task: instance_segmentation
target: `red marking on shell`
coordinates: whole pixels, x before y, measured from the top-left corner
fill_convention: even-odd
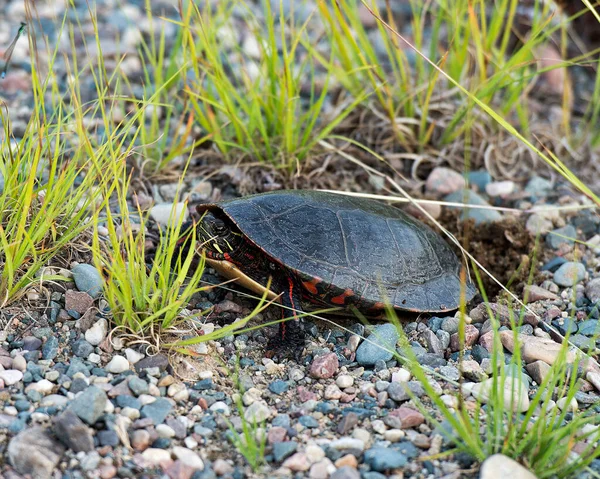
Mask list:
[[[335,304],[342,305],[346,304],[345,303],[345,299],[354,295],[353,291],[349,289],[346,289],[343,293],[337,296],[331,298],[331,302]]]
[[[303,285],[306,290],[312,294],[316,295],[317,293],[318,295],[318,291],[315,284],[314,280],[310,280],[312,281],[307,281],[303,282]]]

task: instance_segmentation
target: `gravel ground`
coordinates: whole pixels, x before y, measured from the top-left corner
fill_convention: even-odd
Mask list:
[[[128,344],[111,332],[109,308],[101,296],[102,278],[92,265],[81,261],[61,271],[74,281],[51,289],[49,299],[30,294],[27,302],[0,312],[8,327],[0,335],[0,474],[6,478],[205,478],[284,477],[338,479],[501,477],[532,477],[528,471],[504,456],[493,456],[482,468],[467,454],[452,454],[441,459],[431,459],[452,446],[420,411],[411,397],[417,397],[432,415],[437,414],[421,383],[378,344],[395,348],[400,338],[394,326],[380,323],[368,328],[349,318],[339,322],[344,330],[326,322],[308,323],[309,338],[302,364],[287,360],[278,364],[264,357],[264,347],[274,330],[267,328],[197,346],[195,358],[157,354],[144,346]],[[586,206],[590,202],[559,183],[535,175],[523,181],[495,181],[484,170],[471,173],[467,179],[450,169],[438,167],[427,176],[422,193],[428,198],[516,208],[530,212],[522,215],[483,209],[466,210],[449,228],[461,235],[469,225],[471,237],[511,220],[532,245],[537,234],[541,239],[533,285],[518,277],[511,289],[521,300],[527,294],[531,311],[519,329],[524,346],[522,368],[506,368],[506,375],[517,377],[527,390],[515,406],[523,412],[558,354],[560,338],[569,332],[573,346],[596,355],[600,300],[600,220],[592,209],[557,210],[547,207]],[[487,400],[483,392],[491,374],[492,323],[477,297],[468,309],[465,356],[459,365],[458,316],[404,318],[403,328],[420,363],[438,374],[428,376],[429,383],[447,405],[456,409],[460,392],[468,405]],[[19,42],[0,94],[9,106],[16,139],[23,133],[32,108],[26,44]],[[146,26],[143,2],[130,2],[117,13],[115,2],[97,1],[104,48],[110,52],[117,32],[133,52]],[[197,295],[189,311],[213,309],[196,327],[206,334],[249,313],[255,303],[240,292],[217,289]],[[243,193],[250,178],[247,168],[229,167],[213,178],[192,177],[183,184],[192,209],[199,202],[231,197]],[[258,434],[266,440],[265,463],[254,473],[232,444],[233,431],[242,431],[241,413],[246,421],[261,423]],[[600,368],[591,363],[581,374],[581,388],[572,404],[554,396],[556,407],[599,410]],[[165,222],[178,184],[163,182],[136,198],[153,205],[151,215],[158,225]],[[0,45],[8,44],[25,13],[21,2],[0,2]],[[494,302],[490,305],[503,321],[501,339],[508,357],[514,348],[507,306]],[[57,43],[52,17],[63,9],[52,2],[37,6],[44,32]],[[490,251],[486,263],[492,267],[521,247],[505,234],[501,249]],[[267,173],[257,187],[258,191],[279,187]],[[258,316],[255,323],[278,316],[277,307]],[[457,213],[433,206],[429,211],[436,217]],[[215,283],[220,279],[208,268],[204,280]],[[238,384],[234,380],[235,358],[240,357]],[[124,66],[136,69],[136,58],[132,55]],[[244,407],[241,412],[235,405],[239,397]],[[164,11],[176,15],[165,1]],[[600,475],[600,463],[591,466]],[[83,90],[91,98],[95,90]]]

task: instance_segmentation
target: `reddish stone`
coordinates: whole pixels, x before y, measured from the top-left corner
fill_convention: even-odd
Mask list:
[[[117,473],[117,469],[115,466],[111,465],[103,465],[99,467],[99,477],[102,479],[111,479],[115,477]]]
[[[311,400],[316,400],[317,397],[315,393],[309,390],[302,386],[298,386],[297,391],[298,397],[301,402],[305,402]]]
[[[198,401],[198,405],[204,410],[208,410],[208,404],[205,398],[200,398]]]
[[[390,416],[398,417],[401,421],[401,429],[407,429],[416,427],[424,423],[425,419],[423,415],[419,411],[406,407],[400,407],[390,412]]]
[[[72,290],[67,290],[65,293],[65,308],[68,312],[72,310],[80,314],[84,314],[93,306],[94,300],[88,293],[84,292],[80,292]]]
[[[479,339],[479,344],[485,348],[488,352],[492,352],[493,348],[494,340],[494,331],[489,331],[481,336]]]
[[[465,327],[464,343],[464,347],[470,347],[475,344],[479,336],[479,330],[474,326],[468,323]],[[451,351],[455,352],[459,350],[461,346],[458,333],[454,333],[451,337],[450,343]]]
[[[336,353],[329,353],[323,355],[317,356],[313,361],[310,367],[310,374],[313,378],[320,379],[327,379],[333,377],[338,370],[339,366],[339,362]]]
[[[188,466],[184,464],[179,460],[176,460],[162,469],[170,479],[191,479],[192,475],[194,474],[195,470]]]
[[[287,434],[287,430],[282,427],[273,426],[269,430],[267,434],[267,439],[268,443],[272,445],[272,444],[285,441]]]

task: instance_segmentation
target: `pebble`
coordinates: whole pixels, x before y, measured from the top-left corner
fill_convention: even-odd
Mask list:
[[[395,326],[391,323],[387,323],[376,327],[374,331],[368,336],[367,340],[361,343],[356,352],[356,361],[362,366],[372,366],[378,361],[388,361],[392,358],[395,351],[396,344],[399,338],[399,334]]]
[[[365,462],[375,471],[380,472],[384,472],[388,470],[400,468],[404,466],[408,460],[406,456],[399,451],[389,448],[375,447],[365,451],[364,458]]]
[[[199,457],[197,453],[185,447],[175,446],[172,450],[173,456],[179,460],[185,465],[190,468],[194,470],[204,470],[204,464],[203,460]]]
[[[79,394],[70,404],[70,409],[81,419],[89,425],[94,425],[104,414],[107,402],[107,397],[105,392],[101,389],[95,386],[89,386],[86,390]]]
[[[572,262],[566,262],[558,268],[554,274],[554,282],[561,286],[568,287],[573,286],[585,278],[585,267],[582,263]]]
[[[447,195],[463,189],[465,188],[466,184],[465,178],[459,173],[452,169],[445,167],[436,167],[430,173],[426,181],[426,190],[430,193],[440,195]]]
[[[109,372],[115,374],[119,374],[125,371],[129,370],[130,366],[129,361],[124,357],[116,354],[106,366],[105,369]]]
[[[16,384],[21,381],[22,381],[23,377],[23,373],[18,370],[15,369],[11,370],[0,370],[0,380],[2,380],[6,386],[11,386]]]
[[[480,470],[479,479],[501,479],[505,478],[516,479],[537,479],[536,476],[524,467],[514,460],[501,454],[494,454],[486,459],[482,464]]]
[[[600,278],[594,278],[587,283],[585,287],[585,295],[591,302],[595,304],[600,302]]]
[[[30,475],[37,479],[50,479],[53,473],[64,453],[65,447],[59,442],[53,438],[47,430],[38,426],[25,429],[11,439],[8,444],[7,453],[8,459],[19,474],[26,475]]]
[[[488,195],[492,197],[502,197],[507,196],[514,192],[516,186],[514,182],[509,180],[503,181],[493,182],[486,185],[485,190]]]
[[[286,459],[296,452],[298,444],[297,442],[289,441],[285,441],[283,442],[278,442],[273,445],[273,455],[276,462],[280,462]]]
[[[339,388],[344,389],[350,387],[354,384],[354,379],[352,376],[348,375],[339,375],[336,380],[336,384]]]
[[[507,376],[503,387],[497,384],[498,387],[502,387],[503,400],[505,408],[518,412],[524,412],[528,410],[530,403],[527,389],[521,381]],[[471,392],[474,397],[483,403],[487,403],[490,399],[490,395],[494,386],[494,378],[489,378],[480,383],[474,385]]]
[[[577,238],[577,232],[572,225],[566,225],[566,226],[551,231],[547,234],[546,238],[546,242],[549,247],[553,249],[558,249],[565,244],[571,246]]]
[[[164,203],[158,204],[152,207],[149,212],[151,217],[161,226],[167,226],[173,218],[177,220],[183,216],[182,221],[187,221],[189,214],[186,203],[179,202],[175,204],[169,203]]]
[[[155,426],[164,422],[167,416],[171,411],[173,407],[170,401],[164,398],[158,398],[151,403],[144,405],[141,409],[141,418],[150,418]]]
[[[79,291],[85,292],[93,298],[97,298],[103,290],[103,280],[99,272],[94,266],[87,264],[78,264],[72,268],[73,279]]]
[[[289,469],[294,472],[303,472],[309,470],[311,464],[306,454],[301,452],[297,452],[291,456],[283,462],[282,466]]]
[[[533,302],[545,300],[550,300],[554,301],[560,299],[557,295],[541,287],[534,285],[525,285],[523,293],[524,298],[528,298],[528,302]]]
[[[106,336],[108,332],[108,323],[106,319],[101,319],[93,324],[85,333],[85,339],[89,344],[93,346],[97,346],[103,341]]]
[[[265,402],[261,401],[256,401],[247,408],[244,414],[245,420],[255,423],[261,423],[265,421],[270,418],[272,414],[271,410]]]
[[[497,221],[501,219],[502,215],[496,210],[484,208],[471,208],[461,207],[463,220],[473,219],[476,225]],[[461,203],[479,206],[491,206],[480,195],[471,190],[459,190],[444,197],[444,201],[455,203]],[[454,209],[459,207],[448,207]]]
[[[336,462],[337,470],[331,474],[330,479],[361,479],[361,475],[355,467],[349,466],[343,465],[345,466],[338,466],[338,460]]]
[[[339,362],[336,353],[327,353],[329,354],[322,355],[315,357],[313,361],[310,366],[309,372],[312,377],[318,379],[327,379],[332,377],[337,371],[339,367]],[[357,354],[358,357],[358,351]]]

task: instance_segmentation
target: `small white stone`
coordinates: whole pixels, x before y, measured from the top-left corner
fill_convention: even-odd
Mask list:
[[[140,394],[138,397],[138,401],[139,399],[142,405],[143,406],[149,404],[150,404],[156,401],[156,397],[146,394]]]
[[[387,430],[387,427],[383,421],[376,419],[378,420],[374,420],[371,422],[371,426],[374,432],[384,435]]]
[[[171,438],[175,436],[175,432],[174,429],[169,426],[165,424],[160,424],[155,427],[155,429],[159,437],[164,438]]]
[[[244,416],[246,420],[252,422],[257,423],[261,423],[269,419],[272,415],[271,409],[269,407],[265,402],[261,401],[256,401],[245,410]]]
[[[27,362],[25,358],[21,355],[16,355],[13,360],[13,364],[12,365],[13,369],[23,372],[26,370]]]
[[[130,348],[126,348],[124,352],[126,357],[130,364],[135,364],[145,357],[145,355],[134,350]]]
[[[249,406],[255,402],[261,399],[262,395],[262,393],[259,389],[255,388],[250,388],[243,394],[242,399],[242,401],[245,406]]]
[[[101,356],[95,353],[90,353],[90,354],[87,358],[88,361],[94,364],[99,364],[101,361]]]
[[[488,195],[493,197],[510,195],[515,189],[515,183],[509,180],[503,181],[493,182],[486,185],[486,192]]]
[[[351,387],[354,383],[354,379],[352,376],[348,375],[341,375],[336,379],[336,383],[339,388],[343,389],[349,387]]]
[[[171,462],[171,455],[168,450],[156,448],[147,448],[142,454],[143,459],[150,465],[154,466],[158,466],[162,463],[167,463],[167,464]]]
[[[98,346],[102,342],[106,336],[108,332],[108,323],[106,319],[101,319],[93,324],[85,333],[85,338],[87,342],[94,346]]]
[[[229,416],[230,414],[230,410],[229,406],[225,403],[221,401],[217,401],[210,406],[209,409],[210,410],[214,412],[219,412],[225,416]]]
[[[361,440],[364,444],[368,444],[370,442],[371,436],[371,435],[366,429],[362,428],[355,428],[352,435],[355,438]]]
[[[167,396],[172,398],[176,401],[186,401],[189,397],[189,391],[186,386],[182,383],[173,383],[168,387],[167,392]]]
[[[55,384],[45,379],[43,379],[37,382],[29,384],[25,389],[26,393],[30,391],[36,391],[43,395],[49,394],[54,390]]]
[[[185,446],[189,449],[195,449],[197,446],[198,448],[198,443],[193,437],[189,436],[185,438],[184,441]]]
[[[204,470],[204,464],[202,460],[197,453],[187,448],[179,446],[174,446],[172,452],[174,457],[181,461],[185,465],[195,470]]]
[[[311,464],[321,461],[325,457],[325,453],[323,449],[317,445],[308,445],[305,450],[305,453]]]
[[[392,373],[392,382],[407,382],[409,381],[411,377],[411,373],[407,370],[403,368],[400,368],[399,370]]]
[[[360,439],[345,436],[338,439],[332,441],[328,446],[334,449],[339,450],[354,449],[362,451],[365,449],[365,442]]]
[[[324,392],[324,398],[327,400],[337,400],[341,398],[342,394],[341,390],[339,388],[336,384],[329,384],[326,388]]]
[[[398,442],[403,439],[406,435],[406,434],[403,430],[397,429],[391,429],[386,431],[385,430],[384,437],[385,439],[393,443]]]
[[[0,371],[0,377],[6,386],[10,386],[15,384],[19,382],[23,379],[23,372],[13,369],[8,370],[4,370]]]
[[[567,397],[563,397],[559,399],[556,402],[557,407],[562,411],[564,411],[566,407],[571,412],[576,412],[578,409],[578,404],[577,400],[573,397],[569,403],[567,403]]]
[[[187,221],[189,214],[186,204],[181,202],[174,204],[168,203],[154,205],[150,210],[151,217],[161,226],[167,226],[173,219],[177,222],[183,215],[182,221]]]
[[[140,416],[140,411],[137,409],[130,407],[124,407],[123,409],[122,407],[120,414],[125,417],[133,421],[139,418]]]
[[[124,357],[116,354],[106,366],[105,369],[109,372],[115,374],[119,374],[125,371],[129,370],[130,366],[129,361]]]

